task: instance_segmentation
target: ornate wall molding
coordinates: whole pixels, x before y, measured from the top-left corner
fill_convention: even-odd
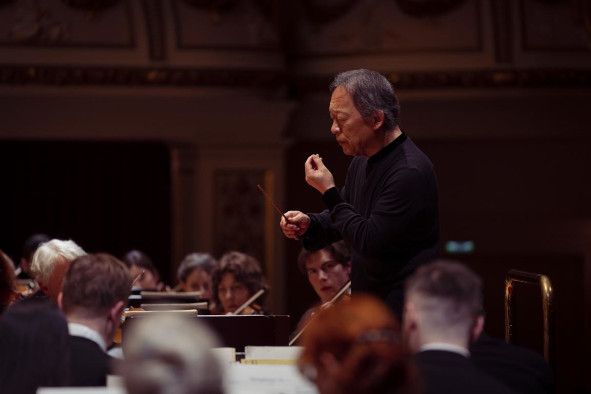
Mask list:
[[[152,86],[193,87],[197,86],[222,87],[275,88],[288,85],[294,86],[297,95],[309,92],[326,91],[332,75],[291,77],[280,71],[273,72],[262,70],[226,70],[175,68],[87,67],[0,65],[0,85],[41,85],[66,86],[89,85],[112,86]],[[395,87],[404,89],[471,88],[491,88],[514,87],[532,88],[543,87],[591,87],[591,69],[497,69],[493,70],[412,72],[385,72]]]
[[[142,0],[142,7],[144,12],[148,37],[150,60],[160,61],[165,60],[166,56],[165,25],[163,15],[162,2],[159,0]]]
[[[114,67],[83,67],[25,65],[0,65],[0,84],[11,85],[52,85],[56,86],[73,85],[132,86],[177,86],[182,87],[205,86],[236,87],[277,87],[286,81],[283,73],[264,70],[238,70],[170,68]]]
[[[417,72],[383,72],[397,89],[435,89],[464,88],[570,88],[591,87],[591,70],[587,69],[498,69],[494,70],[452,71]],[[294,83],[298,94],[321,91],[326,91],[331,79],[331,76],[299,77]]]

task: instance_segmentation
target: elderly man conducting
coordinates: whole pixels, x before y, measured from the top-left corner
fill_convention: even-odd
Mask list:
[[[350,165],[344,187],[338,191],[332,174],[318,155],[310,155],[305,163],[306,182],[320,193],[327,209],[321,213],[286,212],[280,223],[281,229],[288,238],[301,239],[306,249],[317,250],[342,238],[352,250],[352,291],[373,293],[386,302],[399,317],[402,310],[404,280],[420,265],[435,257],[439,234],[437,182],[431,161],[400,128],[398,123],[399,107],[398,100],[391,85],[384,76],[374,71],[362,70],[348,71],[337,75],[330,86],[331,95],[329,113],[332,120],[331,132],[346,155],[355,156]]]

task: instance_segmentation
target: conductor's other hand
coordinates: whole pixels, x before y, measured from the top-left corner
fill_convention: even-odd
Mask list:
[[[307,215],[299,211],[288,211],[281,217],[280,226],[285,236],[292,239],[297,239],[305,233],[309,227],[310,223],[310,217]]]
[[[333,175],[323,163],[322,159],[319,155],[316,154],[309,156],[305,163],[305,179],[308,184],[323,194],[327,190],[335,186]]]

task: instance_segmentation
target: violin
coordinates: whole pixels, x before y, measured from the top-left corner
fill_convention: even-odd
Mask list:
[[[244,303],[240,306],[233,312],[228,313],[228,315],[247,315],[258,314],[262,312],[262,307],[254,303],[260,297],[266,292],[266,288],[262,288],[252,296]]]
[[[351,281],[348,281],[335,295],[332,299],[322,304],[318,308],[318,310],[323,310],[329,308],[337,302],[344,298],[350,297]],[[299,331],[297,331],[287,345],[291,346],[297,341],[307,328],[314,317],[316,311],[311,314],[309,319]]]

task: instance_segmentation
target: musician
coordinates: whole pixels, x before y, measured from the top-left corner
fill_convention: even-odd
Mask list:
[[[224,393],[223,368],[218,358],[211,352],[212,348],[220,345],[216,335],[202,322],[185,316],[170,314],[146,316],[140,319],[132,325],[125,343],[125,359],[120,366],[120,371],[124,378],[127,394],[178,393],[197,393],[220,394]]]
[[[47,296],[57,303],[57,298],[61,290],[63,279],[72,261],[78,257],[86,255],[86,252],[72,240],[63,240],[53,239],[40,245],[32,257],[31,270],[40,287],[40,291],[43,295]]]
[[[217,308],[213,313],[224,314],[232,313],[252,296],[260,290],[266,288],[266,282],[261,269],[260,263],[253,257],[241,252],[232,251],[223,255],[218,262],[218,266],[213,275],[213,300]],[[263,313],[263,308],[265,295],[262,295],[256,302],[244,310],[242,314],[259,314]]]
[[[73,261],[64,279],[63,290],[58,299],[59,303],[67,318],[70,335],[70,377],[72,386],[106,386],[106,377],[110,372],[112,359],[106,352],[113,341],[114,332],[119,327],[121,315],[126,305],[131,289],[132,279],[125,264],[114,257],[107,254],[92,254],[80,257]]]
[[[351,268],[350,253],[345,242],[336,242],[316,251],[309,251],[303,247],[298,257],[298,267],[302,273],[306,275],[310,284],[320,299],[321,303],[325,303],[332,299],[341,288],[348,282]]]
[[[426,394],[451,393],[512,393],[513,391],[475,366],[471,358],[469,346],[481,333],[484,323],[482,312],[482,280],[470,269],[459,263],[448,261],[436,261],[419,268],[406,282],[406,296],[404,309],[403,330],[405,340],[415,357],[424,385]]]
[[[319,155],[311,155],[305,162],[306,182],[320,193],[327,209],[319,214],[308,214],[298,211],[286,212],[280,222],[281,229],[288,238],[301,239],[306,249],[317,250],[342,238],[352,250],[352,262],[351,279],[353,292],[370,292],[383,299],[399,317],[402,309],[404,279],[419,265],[435,257],[438,239],[438,207],[437,184],[431,161],[400,128],[398,100],[391,85],[385,77],[374,71],[366,70],[352,70],[337,75],[330,86],[331,95],[329,113],[332,120],[331,132],[345,154],[354,157],[349,167],[344,187],[338,191],[332,174]]]
[[[16,284],[13,261],[0,249],[0,314],[3,313],[6,308],[19,298],[19,295],[16,290]]]
[[[204,253],[192,253],[187,255],[180,264],[177,273],[179,284],[177,290],[185,292],[201,292],[203,300],[204,299],[210,300],[212,296],[212,275],[216,265],[216,261],[210,254]]]
[[[298,267],[303,274],[305,274],[310,284],[320,299],[320,304],[308,309],[303,315],[298,324],[298,328],[302,328],[321,305],[326,305],[349,280],[350,270],[351,270],[350,253],[346,245],[343,241],[339,241],[325,247],[317,251],[312,251],[302,248],[298,257]]]
[[[40,234],[34,234],[25,240],[23,247],[22,255],[18,271],[17,276],[22,279],[31,279],[32,277],[31,268],[30,270],[33,255],[39,246],[44,243],[50,241],[50,239],[47,235],[39,233]]]
[[[0,393],[35,394],[39,387],[67,386],[69,382],[68,365],[69,355],[68,329],[66,320],[56,304],[51,301],[46,297],[37,297],[17,301],[0,318]]]
[[[166,286],[161,282],[159,273],[149,256],[143,252],[138,250],[132,250],[125,254],[122,260],[127,266],[130,272],[131,278],[137,278],[134,283],[134,289],[160,291],[165,290]]]
[[[303,375],[315,383],[320,394],[342,394],[417,393],[416,370],[400,338],[401,330],[400,325],[387,306],[373,296],[361,295],[341,301],[330,308],[322,309],[312,321],[303,335],[303,351],[298,361],[298,366]]]

